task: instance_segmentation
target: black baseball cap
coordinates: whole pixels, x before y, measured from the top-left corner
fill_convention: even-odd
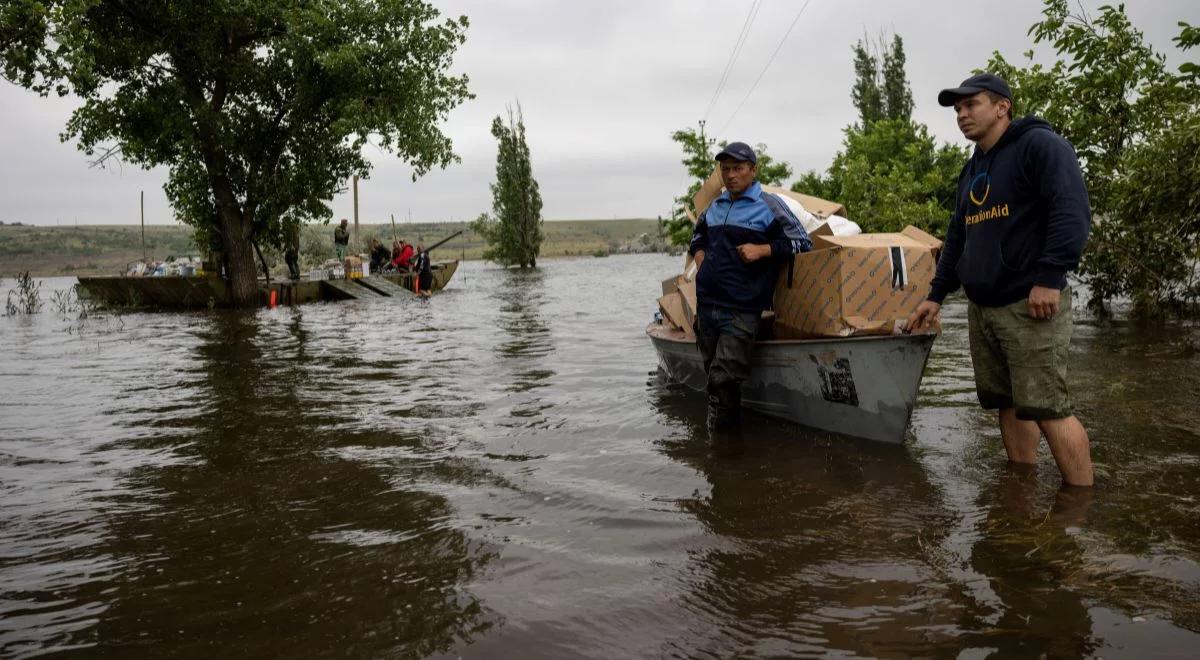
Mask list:
[[[731,142],[721,152],[717,154],[715,159],[719,161],[730,159],[749,162],[756,165],[757,163],[757,157],[753,149],[745,143],[741,142]]]
[[[951,107],[960,99],[985,91],[993,92],[1011,101],[1012,95],[1009,85],[1000,77],[990,73],[984,73],[969,77],[961,83],[959,87],[944,89],[938,94],[938,103],[944,107]]]

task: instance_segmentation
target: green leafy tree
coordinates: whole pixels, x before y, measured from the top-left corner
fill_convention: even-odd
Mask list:
[[[902,38],[898,35],[893,35],[891,47],[882,53],[881,76],[882,82],[881,93],[887,118],[892,119],[910,119],[912,115],[913,103],[911,88],[907,80],[905,71],[906,59],[904,52]]]
[[[939,145],[925,126],[911,120],[913,104],[911,90],[904,71],[905,61],[902,39],[896,34],[889,48],[880,47],[881,55],[874,54],[867,43],[860,41],[853,47],[856,76],[850,95],[859,112],[859,122],[845,128],[843,146],[826,172],[808,171],[792,186],[792,190],[839,202],[846,206],[848,214],[867,232],[898,231],[910,223],[938,235],[943,235],[954,209],[957,177],[967,156],[967,150],[945,143]]]
[[[537,181],[533,176],[531,161],[522,114],[518,105],[516,114],[509,108],[507,124],[498,116],[494,118],[491,131],[499,144],[496,169],[496,181],[491,187],[493,198],[493,217],[484,214],[472,224],[472,229],[482,236],[489,245],[482,257],[505,266],[536,267],[536,261],[543,240],[541,208],[542,202]]]
[[[851,98],[859,112],[860,128],[868,132],[874,122],[886,119],[910,119],[913,107],[912,93],[905,71],[906,58],[901,37],[895,34],[889,47],[882,38],[877,46],[865,40],[859,40],[853,48],[854,58],[855,82],[851,91]]]
[[[793,171],[790,165],[785,161],[776,160],[769,154],[765,143],[756,143],[754,148],[757,159],[757,181],[764,185],[775,186],[783,186],[787,180],[792,177]],[[723,149],[728,142],[723,142],[719,145]]]
[[[1200,172],[1196,165],[1196,133],[1200,120],[1200,66],[1187,61],[1174,73],[1129,20],[1122,5],[1101,7],[1096,16],[1073,12],[1065,0],[1046,0],[1042,19],[1028,30],[1036,43],[1051,43],[1059,59],[1049,66],[1032,63],[1033,51],[1025,52],[1026,67],[1011,64],[996,52],[986,66],[1011,82],[1017,113],[1037,113],[1048,120],[1075,146],[1083,170],[1096,223],[1080,268],[1092,294],[1091,307],[1101,311],[1112,298],[1128,296],[1140,316],[1195,311],[1200,298],[1196,283],[1200,237],[1195,193],[1200,187]],[[1180,22],[1181,32],[1174,42],[1184,51],[1200,43],[1200,30]]]
[[[178,218],[196,229],[196,242],[220,253],[229,271],[232,300],[244,306],[257,300],[254,253],[261,244],[279,249],[295,227],[308,220],[329,221],[328,201],[352,175],[367,176],[371,166],[361,153],[368,143],[412,163],[417,176],[457,161],[450,141],[437,127],[450,110],[469,97],[466,77],[447,75],[455,50],[465,40],[466,18],[441,21],[437,10],[421,0],[242,2],[151,2],[144,0],[10,0],[0,5],[0,68],[7,79],[43,95],[77,96],[83,104],[73,113],[61,138],[78,140],[79,148],[99,162],[116,157],[143,167],[167,166],[169,173],[165,190]]]
[[[684,155],[682,162],[690,182],[686,192],[674,200],[671,217],[667,220],[665,231],[671,244],[676,245],[687,245],[691,238],[694,224],[688,214],[692,209],[692,200],[714,168],[714,140],[705,134],[705,128],[703,120],[696,130],[690,129],[676,130],[671,136],[672,140],[680,145]]]
[[[859,112],[860,124],[864,128],[885,117],[882,91],[879,82],[879,62],[861,39],[853,49],[854,55],[855,82],[851,91],[852,101]]]
[[[686,245],[690,241],[694,225],[687,212],[692,209],[693,197],[712,173],[716,165],[714,158],[729,142],[723,141],[712,151],[715,141],[704,134],[704,123],[700,122],[698,130],[684,129],[672,133],[672,140],[680,144],[684,152],[683,162],[691,182],[685,194],[675,199],[672,216],[666,223],[665,232],[673,245]],[[785,161],[779,161],[770,156],[765,143],[756,143],[754,147],[757,159],[757,180],[764,185],[782,186],[792,175],[792,167]]]

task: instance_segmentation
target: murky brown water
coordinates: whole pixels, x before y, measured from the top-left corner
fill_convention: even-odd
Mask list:
[[[1048,454],[1032,473],[1007,469],[991,418],[975,408],[962,304],[952,304],[929,367],[906,447],[847,441],[751,415],[744,443],[713,446],[703,430],[703,402],[693,394],[656,382],[654,353],[643,333],[661,280],[677,270],[679,261],[662,255],[550,261],[536,273],[505,272],[477,263],[464,264],[451,288],[433,299],[313,305],[253,313],[100,315],[81,322],[53,311],[0,322],[0,656],[45,654],[133,657],[731,657],[812,655],[1019,655],[1190,656],[1200,637],[1200,327],[1079,323],[1073,350],[1076,403],[1094,441],[1099,486],[1093,491],[1062,491]],[[43,296],[70,280],[47,280]]]

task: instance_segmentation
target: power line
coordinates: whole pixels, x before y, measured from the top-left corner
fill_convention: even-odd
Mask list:
[[[734,47],[726,64],[720,79],[708,106],[704,112],[703,119],[707,120],[727,82],[734,66],[747,41],[750,29],[761,7],[761,0],[754,0],[745,18]]]
[[[722,128],[720,133],[724,133],[751,95],[771,65],[797,23],[811,1],[812,0],[806,0],[780,41],[778,45],[771,55],[764,67],[733,113]]]
[[[720,78],[708,105],[700,122],[701,132],[720,95],[724,89],[736,62],[747,41],[750,30],[762,5],[762,0],[753,0]],[[690,175],[686,171],[681,178],[677,188],[683,188]]]

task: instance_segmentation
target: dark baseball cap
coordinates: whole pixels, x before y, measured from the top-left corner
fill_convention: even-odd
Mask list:
[[[1011,89],[1003,79],[991,73],[984,73],[969,77],[961,83],[959,87],[944,89],[938,94],[938,101],[941,106],[946,107],[953,106],[960,99],[985,91],[993,92],[1011,101],[1012,97]]]
[[[721,152],[717,154],[715,159],[719,161],[730,159],[749,162],[753,164],[757,164],[757,157],[753,149],[745,143],[741,142],[731,142]]]

